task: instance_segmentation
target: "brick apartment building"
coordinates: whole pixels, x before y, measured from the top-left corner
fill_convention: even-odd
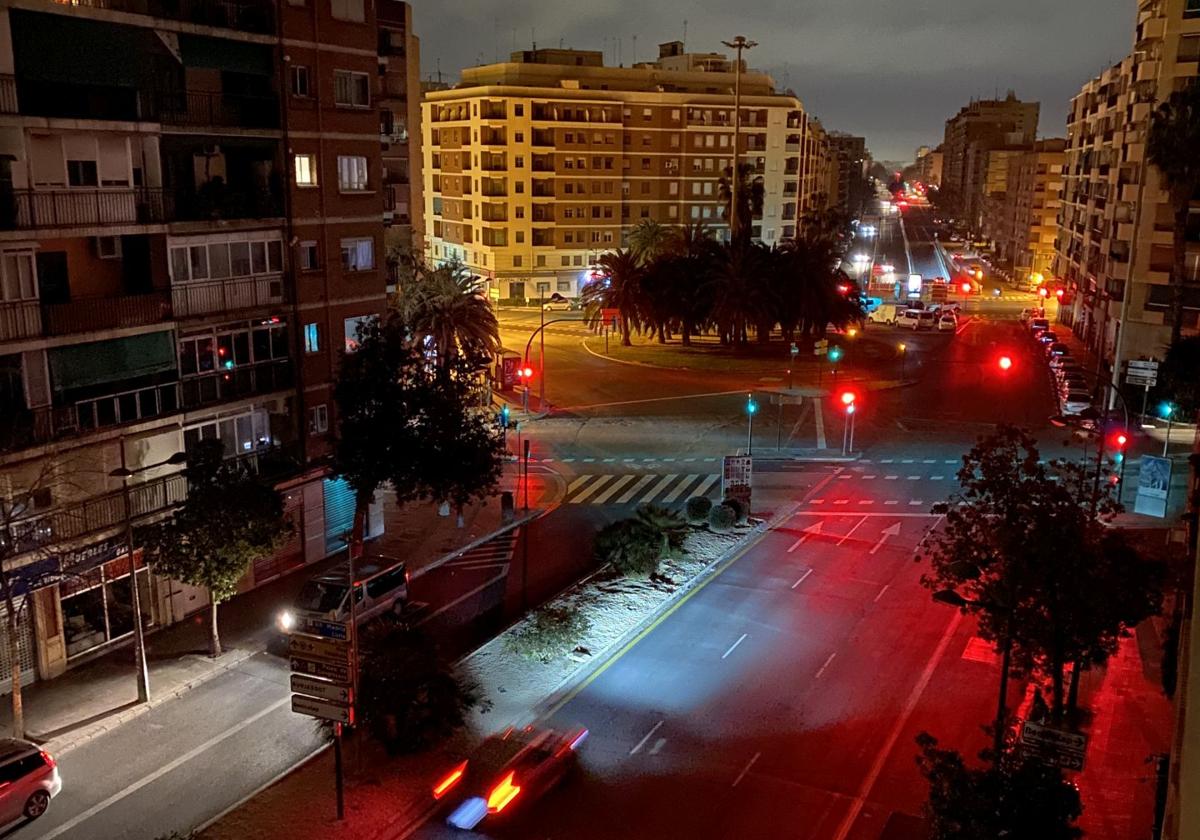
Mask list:
[[[661,44],[659,60],[628,67],[605,67],[601,52],[543,49],[514,53],[508,62],[465,69],[457,88],[427,91],[423,105],[424,177],[428,256],[436,263],[456,258],[487,280],[493,301],[577,295],[598,255],[623,244],[629,231],[643,218],[674,226],[701,222],[727,236],[717,181],[732,161],[734,66],[725,56],[687,54],[679,42]],[[770,76],[747,70],[741,76],[742,103],[741,162],[750,164],[765,193],[763,213],[752,220],[752,236],[771,245],[794,237],[805,214],[828,206],[831,160],[820,132],[795,96],[777,92]]]
[[[339,357],[361,319],[381,312],[385,304],[384,238],[403,239],[421,228],[409,209],[419,92],[408,4],[383,0],[89,0],[67,4],[45,0],[0,1],[0,491],[19,519],[2,535],[17,552],[5,565],[17,591],[32,590],[32,609],[22,613],[21,665],[25,680],[50,677],[129,636],[132,628],[130,559],[121,540],[126,512],[115,467],[133,469],[130,515],[139,523],[161,516],[187,493],[178,466],[148,468],[201,439],[215,439],[277,484],[295,525],[294,538],[277,555],[257,561],[243,584],[248,588],[342,547],[352,507],[350,490],[325,467],[334,418],[329,388]],[[170,624],[206,604],[206,593],[154,576],[137,557],[137,577],[146,626]]]

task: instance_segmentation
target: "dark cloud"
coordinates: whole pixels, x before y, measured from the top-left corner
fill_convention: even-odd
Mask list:
[[[970,99],[1014,89],[1021,98],[1042,102],[1041,133],[1046,136],[1063,135],[1068,100],[1088,78],[1122,57],[1131,48],[1135,9],[1133,0],[739,0],[668,2],[660,0],[448,0],[428,4],[414,1],[414,26],[422,41],[423,73],[454,81],[462,67],[506,58],[511,49],[526,49],[531,44],[604,50],[608,63],[630,63],[635,55],[643,61],[655,55],[658,42],[682,38],[686,25],[688,48],[698,51],[720,50],[720,40],[740,33],[761,43],[748,57],[753,66],[767,70],[794,91],[827,127],[866,135],[873,154],[879,159],[907,159],[918,144],[940,142],[944,120]]]

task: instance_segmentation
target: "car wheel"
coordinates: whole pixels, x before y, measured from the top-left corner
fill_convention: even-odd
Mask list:
[[[26,802],[23,809],[23,813],[25,817],[31,820],[35,819],[44,814],[48,807],[50,800],[49,794],[43,790],[33,792]]]

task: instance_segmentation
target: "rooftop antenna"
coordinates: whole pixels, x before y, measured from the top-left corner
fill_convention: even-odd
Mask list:
[[[637,36],[636,34],[632,36],[632,53],[631,66],[636,65],[637,61]]]
[[[684,50],[686,53],[687,33],[688,27],[688,23],[687,19],[683,19],[683,36],[682,41],[684,46]]]
[[[442,83],[442,73],[440,69],[440,56],[436,60],[436,69],[437,81],[439,85]]]
[[[531,38],[532,50],[535,51],[537,50],[536,41],[536,31],[535,27],[531,27]]]

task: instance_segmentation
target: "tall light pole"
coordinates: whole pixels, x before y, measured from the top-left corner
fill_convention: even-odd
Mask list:
[[[743,51],[757,47],[757,42],[751,41],[738,34],[732,41],[723,41],[724,46],[736,50],[735,77],[735,102],[733,152],[730,186],[730,235],[731,241],[736,233],[738,222],[738,197],[740,177],[739,168],[740,138],[740,106],[741,98],[740,85]]]
[[[186,462],[187,456],[182,452],[177,452],[166,460],[134,469],[128,468],[126,462],[125,443],[123,438],[120,442],[121,466],[109,473],[110,477],[121,478],[124,509],[126,553],[129,559],[132,600],[135,663],[137,682],[138,702],[142,703],[149,702],[150,694],[147,659],[145,652],[140,596],[134,552],[133,523],[133,515],[128,480],[132,476],[166,465],[180,465]]]

